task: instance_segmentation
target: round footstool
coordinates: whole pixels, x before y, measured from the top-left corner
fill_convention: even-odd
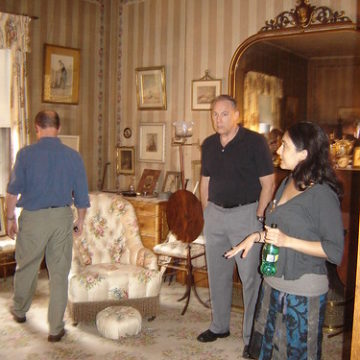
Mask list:
[[[120,338],[138,334],[141,330],[142,317],[139,311],[131,307],[127,306],[110,306],[99,312],[96,317],[96,325],[99,332],[103,337],[111,339],[116,340]]]

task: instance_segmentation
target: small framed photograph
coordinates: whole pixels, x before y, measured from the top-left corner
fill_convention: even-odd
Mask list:
[[[137,192],[141,193],[141,194],[146,196],[153,195],[155,188],[161,172],[161,170],[145,169],[144,170],[138,185]]]
[[[353,167],[360,167],[360,147],[355,147],[353,153]]]
[[[181,172],[169,171],[167,171],[165,177],[162,189],[162,192],[175,192],[181,188]]]
[[[58,137],[61,141],[63,144],[68,146],[74,150],[79,152],[80,136],[78,135],[58,135]]]
[[[140,126],[139,143],[139,160],[146,162],[165,162],[165,124],[161,123],[141,123]]]
[[[2,195],[0,198],[0,236],[2,236],[6,235],[6,227],[5,210],[5,199]]]
[[[166,91],[166,85],[165,66],[158,66],[156,67],[136,68],[136,83],[137,99],[138,109],[143,110],[166,110],[167,106]]]
[[[192,81],[192,110],[210,110],[212,100],[217,96],[221,94],[222,89],[222,81],[219,79],[213,79],[206,70],[205,76],[200,79]]]
[[[116,168],[117,174],[134,174],[135,172],[135,151],[134,147],[117,146],[116,151]]]
[[[79,100],[79,89],[80,67],[80,50],[78,49],[46,44],[45,43],[44,52],[43,96],[43,102],[69,104],[78,104]]]

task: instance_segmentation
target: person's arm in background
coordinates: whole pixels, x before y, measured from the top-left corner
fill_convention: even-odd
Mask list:
[[[207,205],[208,201],[208,197],[209,183],[210,177],[201,176],[200,187],[200,195],[203,211]]]
[[[275,186],[275,178],[274,174],[270,174],[259,178],[260,183],[262,188],[260,194],[258,206],[256,214],[257,216],[262,217],[264,216],[264,213],[267,206],[272,199],[274,194]]]
[[[17,195],[9,194],[11,193],[6,193],[6,201],[5,199],[6,207],[6,211],[7,225],[6,227],[8,236],[13,239],[15,239],[14,238],[18,231],[15,213],[15,208],[17,200]]]

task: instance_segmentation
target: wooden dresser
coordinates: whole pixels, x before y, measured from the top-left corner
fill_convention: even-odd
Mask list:
[[[168,228],[166,218],[166,211],[167,201],[156,199],[158,198],[147,198],[138,196],[136,197],[125,197],[134,207],[138,220],[141,238],[145,247],[152,250],[155,245],[164,241],[168,233]]]

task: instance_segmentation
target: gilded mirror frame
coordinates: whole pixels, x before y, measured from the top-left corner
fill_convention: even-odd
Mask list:
[[[276,18],[265,22],[265,25],[255,34],[251,36],[238,46],[233,55],[229,66],[228,83],[228,93],[236,99],[238,96],[236,86],[236,72],[240,59],[248,48],[255,44],[265,40],[279,39],[287,37],[295,37],[301,35],[309,35],[327,32],[352,31],[360,34],[355,23],[341,11],[335,11],[328,7],[324,6],[315,7],[311,5],[309,0],[296,0],[296,8],[289,11],[285,11],[276,16]]]

